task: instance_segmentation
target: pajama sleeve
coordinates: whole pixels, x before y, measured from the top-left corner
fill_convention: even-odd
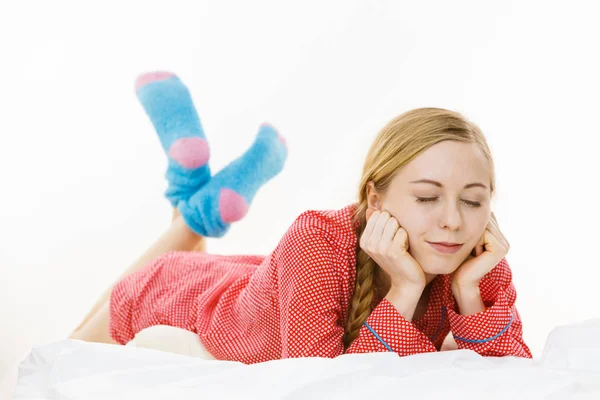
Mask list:
[[[309,357],[325,357],[332,358],[344,353],[343,338],[344,332],[341,296],[346,296],[343,279],[344,270],[347,266],[347,259],[336,263],[336,253],[325,231],[315,226],[288,231],[278,252],[277,267],[282,346],[282,358]],[[401,356],[424,352],[436,351],[435,347],[428,338],[409,321],[402,317],[392,304],[384,299],[373,311],[361,329],[357,338],[347,350],[347,353],[381,352],[392,351]]]
[[[532,354],[522,338],[522,323],[518,312],[515,306],[516,296],[516,291],[512,281],[512,274],[507,262],[504,257],[494,269],[485,276],[480,283],[480,289],[481,297],[486,309],[482,312],[467,316],[461,315],[453,309],[455,305],[448,305],[447,310],[450,328],[459,349],[471,349],[484,356],[514,356],[532,358]]]

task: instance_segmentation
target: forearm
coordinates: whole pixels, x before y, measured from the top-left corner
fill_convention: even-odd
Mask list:
[[[476,314],[480,312],[485,311],[486,308],[483,302],[480,291],[479,286],[467,287],[458,287],[453,286],[452,291],[458,305],[459,313],[466,316],[469,315]]]
[[[522,324],[518,313],[515,307],[516,293],[512,280],[512,274],[504,258],[498,265],[479,282],[464,282],[452,281],[452,288],[453,300],[447,304],[447,313],[451,331],[459,349],[473,350],[483,356],[504,356],[508,355],[531,358],[531,352],[523,340],[522,333]]]
[[[407,321],[412,321],[417,305],[424,289],[424,287],[417,286],[407,287],[403,287],[392,285],[386,296],[386,298]]]
[[[345,353],[359,353],[392,351],[400,356],[404,356],[427,352],[435,352],[436,348],[427,336],[415,326],[413,322],[406,317],[412,318],[422,290],[417,290],[413,293],[409,290],[390,290],[386,297],[377,305],[361,328],[358,336]]]

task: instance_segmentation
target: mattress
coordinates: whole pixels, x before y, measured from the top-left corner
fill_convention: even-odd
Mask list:
[[[600,399],[600,319],[555,328],[548,337],[542,356],[533,360],[513,357],[483,357],[469,350],[461,350],[400,357],[393,353],[350,354],[331,359],[321,358],[302,358],[278,360],[251,365],[235,362],[203,359],[143,348],[90,343],[73,340],[65,340],[35,347],[20,364],[14,399],[143,399],[147,400],[171,398],[186,399],[367,399],[371,398],[412,399]]]

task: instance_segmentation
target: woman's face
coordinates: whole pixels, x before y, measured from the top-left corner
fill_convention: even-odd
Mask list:
[[[429,148],[408,164],[395,175],[386,193],[380,195],[375,193],[371,185],[369,192],[369,205],[387,211],[398,220],[401,226],[407,231],[409,239],[409,252],[428,274],[449,274],[455,271],[471,252],[483,235],[491,213],[491,196],[490,192],[491,172],[488,162],[478,145],[453,141],[443,141]],[[446,242],[463,244],[456,253],[444,253],[431,246],[429,242]]]

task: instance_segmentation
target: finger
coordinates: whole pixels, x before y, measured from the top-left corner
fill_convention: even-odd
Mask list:
[[[367,221],[366,227],[361,236],[361,248],[366,249],[366,245],[367,246],[371,236],[372,236],[373,231],[380,213],[382,212],[376,210],[372,211],[370,217]]]
[[[475,252],[475,256],[477,257],[479,256],[484,252],[483,247],[484,246],[479,245],[477,247],[476,245]]]
[[[406,230],[400,228],[396,232],[392,242],[392,246],[394,246],[394,248],[399,248],[401,249],[403,254],[405,254],[409,249],[409,244],[408,235],[406,231]]]
[[[372,232],[369,238],[368,244],[367,246],[372,249],[375,249],[381,239],[386,223],[390,218],[390,214],[386,211],[384,211],[379,214]]]
[[[490,219],[486,228],[488,230],[497,237],[500,237],[501,235],[497,226],[496,222],[490,218]]]
[[[503,240],[507,245],[508,243],[508,241],[506,239],[499,226],[499,224],[495,215],[494,212],[491,212],[491,218],[499,236],[497,236],[499,240],[500,239]]]
[[[499,226],[499,224],[495,215],[492,211],[491,214],[491,218],[492,220],[498,235],[497,237],[503,241],[508,245],[508,241],[502,232]]]
[[[499,232],[493,228],[489,228],[484,231],[483,240],[484,244],[482,253],[492,254],[496,255],[501,254],[505,254],[509,250],[502,241],[498,237],[494,232]]]
[[[478,257],[486,251],[487,251],[487,248],[485,248],[485,244],[486,240],[485,235],[487,231],[487,229],[486,229],[478,242],[475,247],[473,251],[475,257]]]
[[[489,223],[488,225],[496,227],[499,231],[499,225],[494,213],[492,212],[489,219]]]
[[[476,257],[482,254],[483,253],[484,239],[484,235],[482,235],[480,239],[475,248],[475,255]]]
[[[479,271],[483,274],[486,274],[493,269],[504,255],[503,251],[499,248],[499,244],[496,237],[488,230],[486,229],[483,236],[484,240],[485,251],[482,256],[489,260],[494,260],[490,263],[483,263],[487,266],[484,271]]]
[[[370,218],[374,211],[371,207],[367,208],[366,213],[366,221],[368,222]]]
[[[507,249],[509,248],[509,243],[502,231],[499,228],[496,224],[497,234],[496,238],[497,237],[502,245]]]
[[[488,252],[493,253],[497,253],[503,249],[500,249],[501,245],[501,244],[498,239],[490,230],[486,229],[485,233],[484,234],[484,241],[485,251]]]
[[[497,221],[490,219],[490,224],[489,224],[487,229],[491,232],[491,234],[495,236],[501,246],[502,246],[506,249],[508,249],[508,242],[503,234],[500,230],[498,226]]]
[[[381,238],[379,244],[380,251],[384,251],[388,249],[392,246],[392,242],[395,235],[399,228],[399,224],[397,220],[392,216],[387,222],[384,228],[384,230]]]
[[[498,225],[497,219],[493,211],[491,213],[491,218],[495,223],[496,221],[496,225]]]

